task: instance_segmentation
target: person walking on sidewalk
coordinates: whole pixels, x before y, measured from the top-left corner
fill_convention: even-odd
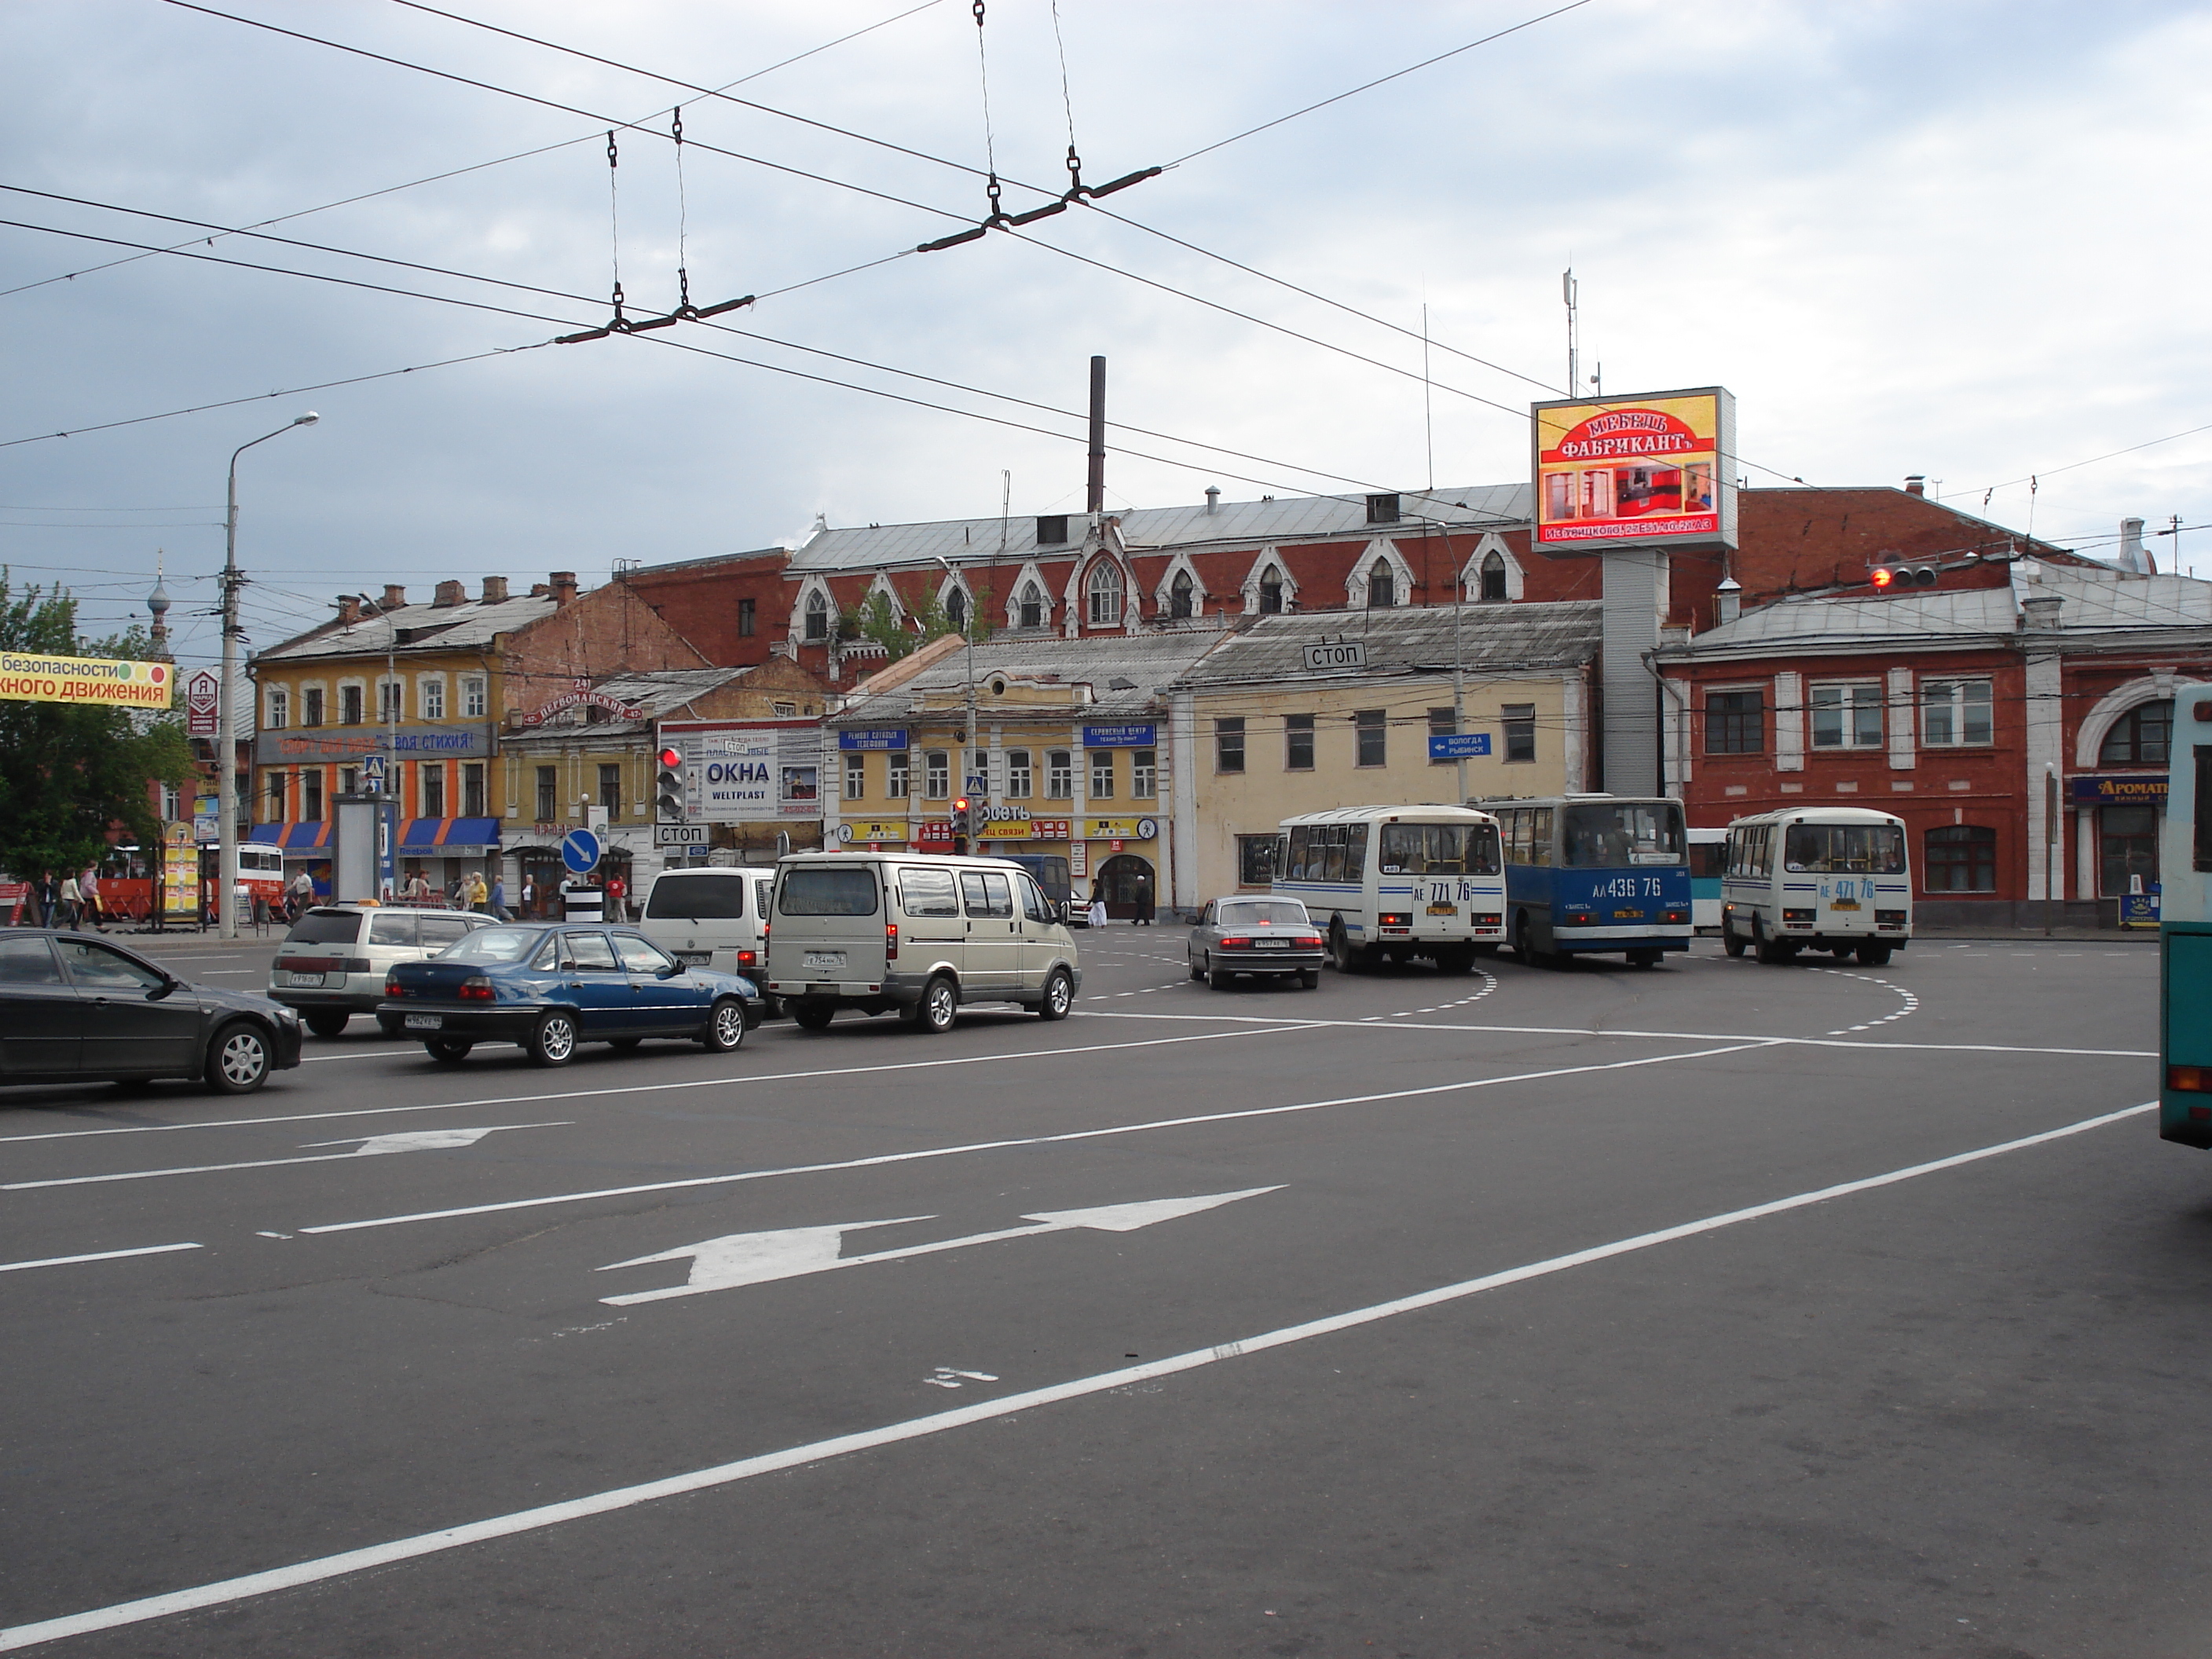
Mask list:
[[[1152,890],[1149,878],[1140,872],[1134,876],[1130,889],[1133,911],[1132,921],[1134,926],[1152,926],[1154,921]]]

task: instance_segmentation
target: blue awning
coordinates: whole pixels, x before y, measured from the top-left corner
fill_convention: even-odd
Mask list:
[[[500,823],[495,817],[472,817],[407,820],[404,826],[398,849],[403,855],[424,856],[474,854],[500,850]]]

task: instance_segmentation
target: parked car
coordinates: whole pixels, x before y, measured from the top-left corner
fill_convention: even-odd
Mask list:
[[[398,963],[428,958],[492,922],[489,916],[470,912],[342,903],[311,908],[295,921],[271,964],[269,996],[301,1012],[308,1030],[321,1038],[342,1034],[353,1013],[374,1013],[383,1000],[386,975]],[[399,1035],[397,1028],[386,1023],[386,1035]]]
[[[779,863],[769,949],[768,992],[780,997],[802,1029],[823,1030],[842,1007],[877,1014],[895,1009],[918,1029],[940,1032],[950,1030],[963,1003],[1002,1001],[1032,1010],[1048,1021],[1065,1018],[1081,984],[1081,969],[1073,938],[1038,884],[1025,871],[998,858],[824,852],[789,854]]]
[[[653,878],[646,895],[638,930],[688,966],[704,967],[757,978],[764,970],[763,939],[775,872],[771,868],[708,866],[665,869]],[[765,999],[765,1013],[775,1017],[782,1010],[773,996]]]
[[[302,1039],[300,1017],[289,1008],[251,993],[190,984],[147,958],[109,940],[64,930],[10,929],[0,934],[0,1082],[10,1084],[198,1079],[217,1092],[244,1093],[261,1087],[270,1071],[298,1066]]]
[[[565,1065],[580,1043],[601,1042],[633,1050],[647,1037],[689,1038],[719,1054],[735,1051],[757,1018],[757,988],[749,978],[680,963],[629,926],[515,923],[482,927],[430,961],[402,962],[389,971],[378,1018],[390,1028],[421,1040],[434,1060],[457,1064],[481,1041],[516,1042],[538,1066]]]
[[[1187,951],[1191,978],[1206,980],[1212,988],[1226,988],[1235,975],[1246,973],[1256,977],[1297,977],[1306,989],[1317,988],[1326,941],[1301,901],[1258,896],[1230,896],[1207,902],[1187,939]]]

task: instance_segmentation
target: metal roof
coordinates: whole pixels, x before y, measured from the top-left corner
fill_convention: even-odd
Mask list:
[[[558,605],[551,595],[522,596],[492,604],[472,600],[458,605],[408,605],[387,613],[371,613],[349,624],[336,621],[255,654],[255,663],[366,657],[467,649],[489,645],[496,635],[513,632],[553,612]],[[396,647],[392,645],[393,629],[398,632]]]
[[[1026,636],[973,646],[972,667],[979,710],[1001,719],[1108,720],[1140,716],[1157,709],[1156,690],[1184,677],[1194,664],[1232,635],[1208,629],[1133,635],[1094,635],[1079,638]],[[970,650],[956,649],[908,681],[885,692],[859,696],[828,723],[836,727],[866,727],[906,718],[924,702],[940,702],[945,692],[963,692],[969,683]],[[988,687],[994,672],[1010,679],[1088,685],[1094,701],[1066,704],[996,702]],[[1116,690],[1110,684],[1116,678],[1130,681],[1131,688]]]
[[[1453,606],[1400,608],[1382,611],[1297,612],[1257,617],[1194,665],[1185,678],[1193,684],[1297,679],[1307,681],[1448,669],[1455,662],[1491,673],[1507,667],[1553,668],[1586,662],[1596,655],[1601,636],[1601,605],[1594,601],[1474,605],[1458,607],[1456,640]],[[1357,641],[1365,645],[1366,668],[1317,672],[1306,667],[1304,649],[1324,640]]]

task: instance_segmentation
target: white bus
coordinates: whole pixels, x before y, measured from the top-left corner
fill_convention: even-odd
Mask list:
[[[1478,951],[1493,953],[1504,937],[1505,884],[1497,820],[1488,813],[1447,805],[1352,806],[1305,814],[1281,821],[1273,893],[1301,901],[1328,938],[1331,962],[1340,971],[1419,956],[1428,957],[1445,972],[1466,972]]]
[[[1899,817],[1869,809],[1831,807],[1784,810],[1738,819],[1729,828],[1721,921],[1723,947],[1731,957],[1753,948],[1762,963],[1785,963],[1802,950],[1824,951],[1879,966],[1910,941],[1912,900],[1905,827]]]

